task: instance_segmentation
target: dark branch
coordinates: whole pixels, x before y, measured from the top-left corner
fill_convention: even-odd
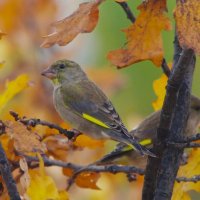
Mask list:
[[[161,65],[161,66],[164,73],[167,77],[169,77],[171,72],[171,70],[170,70],[168,65],[167,64],[166,60],[164,58]]]
[[[128,19],[133,23],[135,22],[135,17],[132,12],[130,8],[126,2],[115,2],[117,3],[122,7],[126,14]]]
[[[179,142],[186,143],[187,143],[195,141],[200,140],[200,133],[195,134],[197,135],[193,135],[185,138],[181,141]]]
[[[49,127],[49,128],[58,130],[60,134],[66,135],[65,136],[69,139],[71,139],[76,136],[80,134],[80,132],[75,130],[71,131],[64,129],[57,125],[49,122],[38,119],[33,118],[29,119],[25,118],[27,117],[21,117],[23,118],[19,117],[19,116],[16,112],[12,111],[10,111],[10,113],[14,118],[15,120],[20,122],[27,126],[35,127],[36,125],[40,125]]]
[[[191,84],[192,75],[195,62],[193,61],[194,54],[193,50],[189,49],[184,49],[177,63],[175,64],[168,81],[167,91],[161,114],[160,122],[157,133],[157,142],[154,146],[154,152],[159,158],[149,158],[146,170],[144,187],[143,190],[143,199],[147,200],[158,199],[170,199],[173,186],[177,171],[180,163],[180,159],[183,152],[183,148],[177,149],[173,147],[166,147],[166,140],[175,141],[180,140],[184,129],[184,124],[186,124],[187,117],[188,113],[190,96]]]
[[[16,184],[12,176],[9,164],[4,151],[0,142],[0,168],[1,176],[2,176],[4,181],[7,188],[10,199],[11,200],[21,200],[21,199],[17,190]]]
[[[135,174],[144,175],[145,171],[144,169],[133,167],[135,166],[127,166],[111,164],[107,165],[93,165],[83,166],[71,163],[60,161],[47,158],[49,157],[43,156],[44,165],[47,167],[51,166],[55,166],[72,169],[75,173],[80,170],[82,172],[95,172],[99,173],[103,172],[115,174],[118,173],[124,173],[128,175],[128,176],[131,174]],[[39,166],[39,161],[38,157],[24,156],[30,168],[34,168]],[[196,181],[199,181],[200,181],[200,178],[197,180],[197,177],[200,177],[200,176],[200,175],[196,176],[191,178],[183,177],[177,177],[176,179],[178,182],[183,181],[193,181],[195,178],[196,177]]]
[[[184,177],[180,177],[176,178],[176,181],[179,182],[192,182],[196,183],[196,182],[200,181],[200,175],[195,175],[197,176],[194,176],[190,178]]]

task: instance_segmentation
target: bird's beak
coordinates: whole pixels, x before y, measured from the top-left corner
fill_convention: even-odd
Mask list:
[[[53,69],[49,67],[50,68],[45,69],[41,74],[41,75],[46,77],[50,79],[52,79],[56,78],[56,73],[54,69],[53,71]]]

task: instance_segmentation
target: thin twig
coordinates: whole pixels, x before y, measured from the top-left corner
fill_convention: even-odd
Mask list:
[[[200,140],[200,133],[198,133],[196,134],[185,138],[181,141],[180,142],[186,143],[195,141]]]
[[[2,176],[7,188],[10,199],[11,200],[21,200],[20,196],[17,190],[16,184],[12,176],[9,164],[4,151],[0,142],[0,168],[1,176]]]
[[[134,23],[136,19],[130,8],[126,2],[115,2],[117,3],[122,7],[126,14],[128,19],[133,23]]]
[[[180,177],[176,178],[176,181],[179,182],[192,182],[196,183],[196,182],[200,181],[200,175],[195,175],[197,176],[194,176],[190,178],[184,177]]]
[[[103,172],[115,174],[118,173],[124,173],[128,175],[133,174],[135,174],[144,175],[145,171],[144,169],[133,167],[135,166],[128,166],[111,164],[107,165],[93,165],[83,166],[71,163],[60,161],[47,158],[49,157],[43,156],[44,165],[47,167],[51,166],[55,166],[72,169],[75,173],[76,172],[79,170],[81,171],[79,172],[94,172],[99,173]],[[34,168],[39,166],[39,161],[38,157],[26,156],[24,156],[29,166]],[[192,182],[197,181],[195,182],[200,181],[200,175],[198,175],[191,178],[183,177],[177,177],[176,179],[178,182],[183,181]],[[34,163],[33,165],[31,164]]]
[[[49,127],[49,128],[58,130],[60,134],[66,135],[65,136],[69,139],[73,139],[71,138],[75,137],[80,134],[80,132],[76,130],[70,131],[66,129],[64,129],[57,125],[40,119],[33,118],[29,119],[25,117],[19,117],[18,113],[14,112],[15,111],[10,111],[10,114],[14,117],[15,121],[18,121],[22,123],[27,126],[35,127],[36,125],[40,125]]]
[[[166,58],[163,58],[161,66],[164,73],[167,77],[169,77],[171,72],[171,71],[168,65],[167,64],[166,60],[164,59]]]

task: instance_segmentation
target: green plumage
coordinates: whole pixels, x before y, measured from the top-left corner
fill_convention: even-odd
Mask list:
[[[129,134],[112,104],[103,92],[93,82],[89,80],[87,76],[82,70],[78,64],[72,61],[65,60],[61,60],[56,62],[49,68],[43,72],[43,75],[53,80],[54,86],[54,95],[53,93],[54,104],[56,109],[63,119],[72,124],[73,128],[77,129],[82,132],[94,138],[98,139],[103,138],[107,138],[115,140],[132,146],[142,154],[154,155],[148,150],[139,144],[135,138]],[[84,117],[88,115],[88,118]]]

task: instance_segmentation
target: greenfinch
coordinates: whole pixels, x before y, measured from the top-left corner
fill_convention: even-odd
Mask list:
[[[72,127],[87,135],[96,139],[111,139],[126,144],[130,146],[139,152],[143,155],[146,154],[146,155],[155,156],[147,148],[138,143],[134,136],[131,136],[126,128],[123,123],[111,102],[106,96],[101,89],[90,80],[89,79],[86,74],[77,63],[69,60],[58,60],[49,67],[49,68],[42,72],[42,75],[52,80],[54,86],[53,99],[54,104],[57,111],[60,115],[62,119],[70,123]]]

